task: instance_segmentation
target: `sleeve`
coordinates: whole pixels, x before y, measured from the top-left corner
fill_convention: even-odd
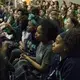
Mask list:
[[[42,60],[42,64],[41,64],[43,68],[44,69],[48,68],[50,64],[52,51],[51,48],[48,48],[45,52],[45,54]]]

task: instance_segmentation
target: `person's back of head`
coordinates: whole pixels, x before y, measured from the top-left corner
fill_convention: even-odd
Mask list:
[[[80,25],[77,19],[75,18],[71,18],[71,21],[75,28],[79,28],[80,26],[78,25]]]
[[[39,15],[39,8],[37,7],[32,8],[32,12],[31,10],[32,14],[40,16]]]
[[[80,57],[80,28],[76,29],[78,28],[72,28],[72,29],[68,31],[64,38],[64,43],[65,43],[68,50],[68,55],[71,56],[75,57],[77,57],[75,56]]]
[[[58,34],[59,30],[58,29],[59,25],[57,24],[55,20],[45,19],[44,20],[43,19],[41,23],[42,29],[44,32],[43,34],[46,36],[47,36],[48,40],[55,40],[55,39]]]
[[[20,22],[21,20],[21,28],[22,30],[26,30],[28,25],[28,17],[25,15],[22,16]]]

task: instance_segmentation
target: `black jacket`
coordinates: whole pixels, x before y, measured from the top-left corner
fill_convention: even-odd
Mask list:
[[[80,58],[78,57],[73,57],[75,58],[69,57],[64,59],[63,59],[59,65],[58,72],[59,73],[57,77],[58,79],[59,80],[80,80]]]

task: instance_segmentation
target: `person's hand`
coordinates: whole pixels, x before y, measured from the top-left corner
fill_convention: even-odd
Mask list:
[[[19,41],[19,45],[23,45],[25,44],[21,41]]]
[[[13,61],[19,61],[19,58],[17,58]]]
[[[1,35],[1,37],[6,36],[6,32],[2,32]]]
[[[23,59],[27,59],[29,57],[23,53],[20,55],[20,56],[19,60]]]
[[[24,59],[23,54],[24,53],[20,54],[20,56],[19,60]]]
[[[5,25],[6,27],[10,27],[10,23],[7,23],[6,21]]]
[[[20,51],[23,53],[24,51],[22,46],[19,46]]]
[[[4,19],[0,18],[0,22],[4,21],[2,20]]]
[[[19,46],[19,50],[20,48],[21,53],[28,54],[28,53],[23,50],[21,46]]]
[[[21,56],[23,59],[27,59],[28,57],[28,56],[22,53]]]
[[[22,46],[19,46],[20,52],[23,53],[23,49]]]
[[[24,44],[21,40],[19,43],[19,46],[22,48],[20,49],[24,49]]]

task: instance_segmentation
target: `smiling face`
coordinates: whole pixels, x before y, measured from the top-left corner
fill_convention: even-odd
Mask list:
[[[56,53],[63,53],[64,51],[64,45],[65,47],[64,42],[60,35],[58,35],[55,42],[53,43],[52,48],[53,52]]]

